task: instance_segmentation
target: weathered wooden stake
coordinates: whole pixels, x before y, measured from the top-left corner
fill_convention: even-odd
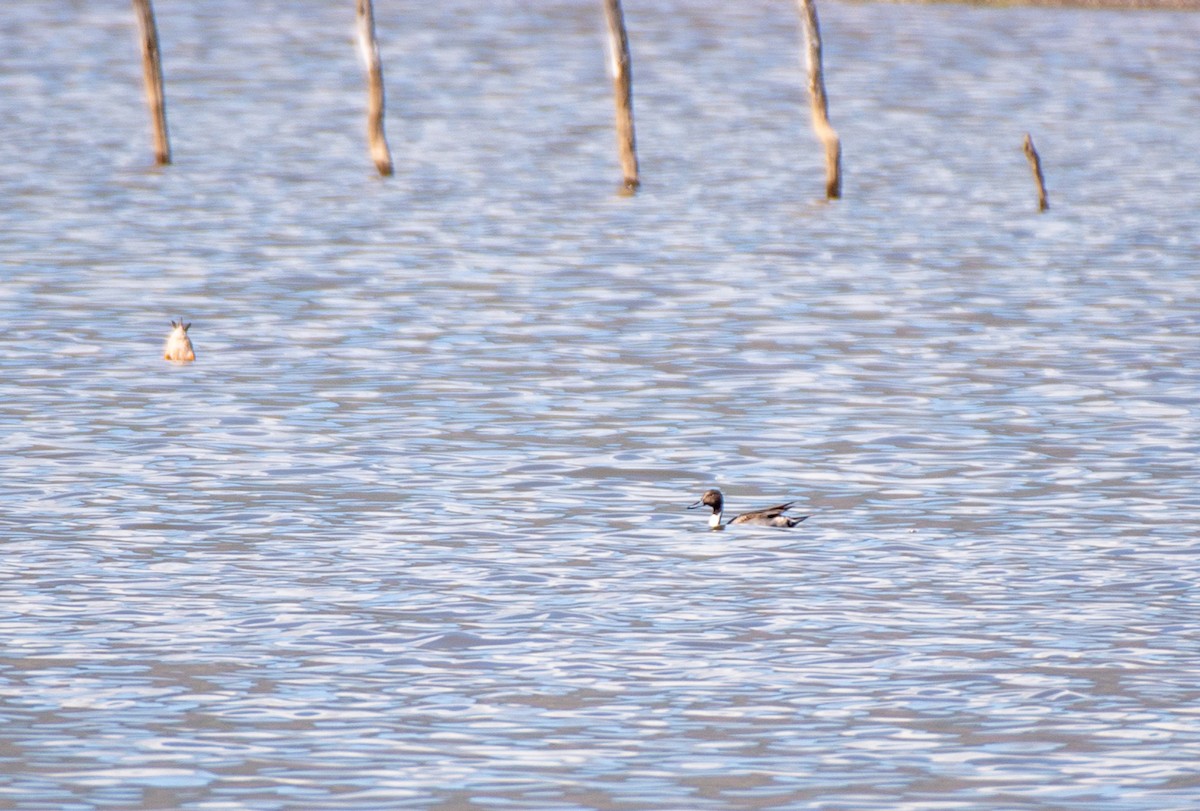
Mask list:
[[[392,176],[393,166],[384,131],[384,89],[381,62],[376,41],[372,0],[356,0],[358,42],[368,79],[368,139],[370,154],[381,176]]]
[[[166,165],[171,163],[171,158],[167,130],[161,59],[154,15],[150,0],[132,0],[139,27],[146,98],[150,110],[154,133],[155,160],[158,165]]]
[[[824,146],[826,155],[826,199],[841,198],[841,153],[839,137],[829,121],[827,100],[823,78],[822,49],[815,0],[797,0],[802,21],[806,46],[806,59],[809,77],[809,88],[814,131]]]
[[[610,61],[610,68],[613,78],[616,113],[616,123],[619,157],[623,174],[623,188],[628,192],[634,192],[640,185],[635,139],[632,105],[632,94],[631,61],[627,35],[620,0],[604,0],[608,31],[608,46]]]
[[[1033,144],[1031,136],[1027,133],[1024,138],[1023,151],[1029,162],[1033,173],[1038,192],[1038,200],[1039,212],[1047,211],[1049,207],[1047,194],[1039,156]]]

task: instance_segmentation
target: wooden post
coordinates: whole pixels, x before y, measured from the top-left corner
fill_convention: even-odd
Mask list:
[[[827,100],[823,78],[822,49],[815,0],[797,0],[802,22],[806,46],[806,60],[809,77],[809,88],[814,131],[824,146],[826,157],[826,199],[841,198],[841,153],[839,137],[829,121]]]
[[[393,175],[393,166],[384,131],[384,89],[381,62],[375,36],[375,29],[372,0],[356,0],[358,43],[368,78],[368,139],[370,154],[381,176]]]
[[[1043,212],[1049,209],[1047,194],[1039,156],[1032,141],[1031,136],[1027,133],[1024,139],[1023,150],[1032,170],[1038,192],[1038,200],[1039,212]]]
[[[171,158],[167,130],[161,61],[156,25],[151,0],[132,0],[139,27],[146,98],[150,110],[154,133],[155,162],[159,165],[171,164]]]
[[[631,194],[640,184],[635,139],[632,105],[632,95],[631,60],[626,29],[620,0],[604,0],[608,31],[608,48],[610,60],[610,70],[613,78],[616,113],[616,123],[619,157],[623,174],[623,189]]]

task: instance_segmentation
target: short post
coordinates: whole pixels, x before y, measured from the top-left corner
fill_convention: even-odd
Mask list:
[[[372,0],[356,0],[357,28],[359,50],[367,72],[368,84],[368,139],[370,154],[381,176],[393,175],[393,166],[384,131],[384,89],[381,62],[376,41]]]
[[[814,131],[824,146],[826,159],[826,199],[841,198],[841,154],[839,137],[829,121],[827,98],[823,79],[822,50],[815,0],[797,0],[802,21],[806,46],[806,60],[809,77],[809,88]]]
[[[1032,170],[1038,193],[1038,209],[1040,213],[1049,209],[1048,200],[1040,159],[1032,140],[1031,135],[1027,133],[1024,139],[1023,150]]]
[[[150,0],[132,0],[139,27],[145,92],[152,119],[156,165],[166,165],[171,163],[171,158],[167,130],[161,61],[155,18]]]
[[[626,29],[620,0],[604,0],[608,31],[608,48],[610,60],[610,70],[613,78],[616,113],[616,123],[619,157],[623,174],[623,189],[630,194],[640,186],[635,139],[632,104],[631,60]]]

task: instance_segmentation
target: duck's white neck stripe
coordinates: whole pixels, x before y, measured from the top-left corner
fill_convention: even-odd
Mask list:
[[[714,529],[720,526],[722,517],[722,511],[717,511],[712,513],[709,519],[709,526]]]

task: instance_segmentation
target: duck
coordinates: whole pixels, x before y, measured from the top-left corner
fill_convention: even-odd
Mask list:
[[[770,507],[750,511],[737,515],[724,524],[722,522],[724,499],[720,489],[709,489],[702,495],[701,499],[688,507],[690,509],[705,506],[711,507],[712,513],[709,519],[709,527],[713,530],[719,530],[730,525],[741,524],[787,528],[794,527],[811,516],[790,516],[785,514],[796,502],[789,502]]]
[[[179,362],[190,362],[195,360],[195,355],[193,347],[187,332],[191,324],[184,324],[181,317],[179,322],[171,321],[172,331],[167,338],[164,349],[164,359]]]

